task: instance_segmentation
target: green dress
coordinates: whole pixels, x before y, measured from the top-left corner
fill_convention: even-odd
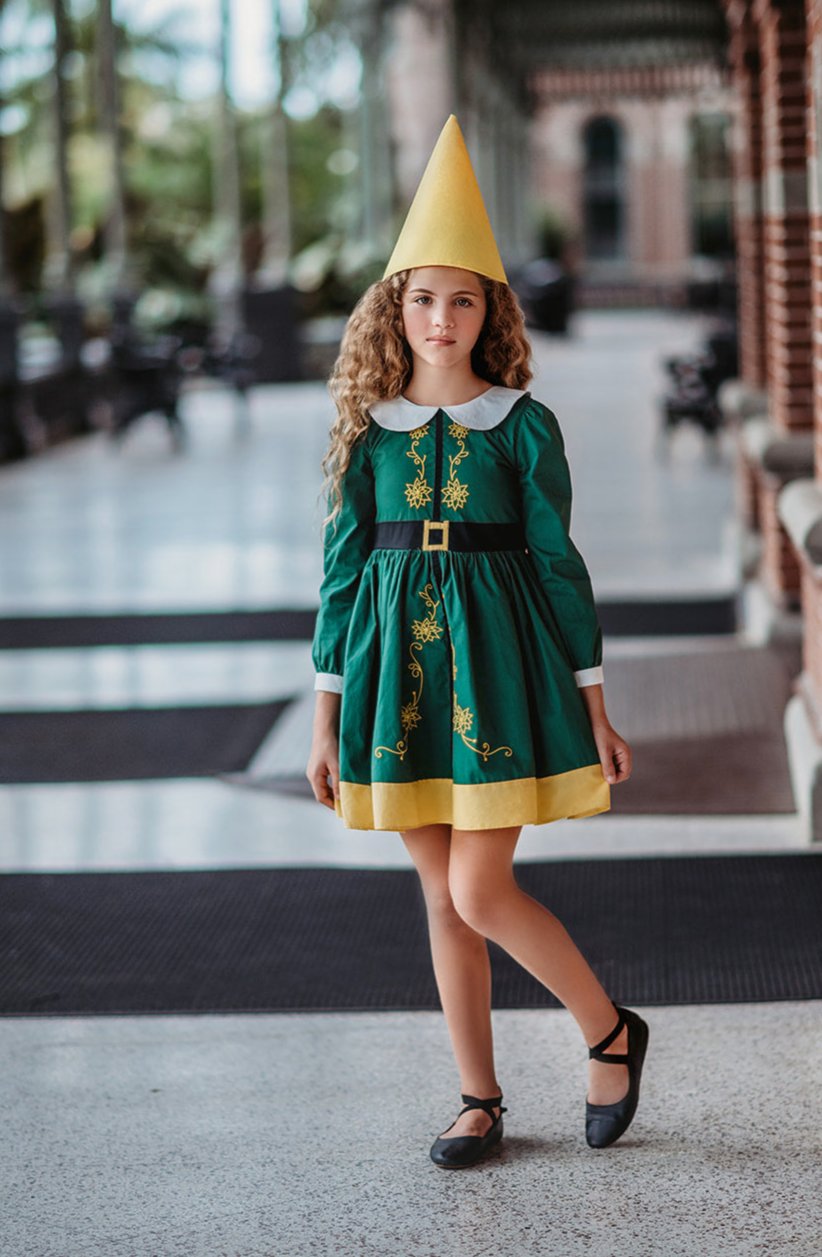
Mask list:
[[[610,787],[603,774],[581,686],[602,682],[602,636],[586,566],[569,533],[572,492],[563,439],[555,414],[527,391],[494,386],[470,402],[443,408],[415,404],[402,396],[370,405],[371,423],[354,445],[344,481],[342,514],[325,529],[320,604],[312,646],[316,688],[340,692],[340,794],[334,808],[348,828],[399,831],[441,821],[462,829],[496,828],[592,815],[610,809]],[[372,548],[375,521],[415,519],[522,523],[527,549],[469,551]]]

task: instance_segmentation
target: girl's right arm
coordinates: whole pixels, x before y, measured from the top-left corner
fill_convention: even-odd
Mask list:
[[[332,691],[318,690],[316,696],[311,752],[306,772],[316,799],[333,810],[335,806],[335,799],[339,798],[339,719],[342,694]],[[328,782],[328,776],[332,779],[330,788]]]
[[[339,725],[346,645],[353,607],[365,564],[373,546],[373,526],[376,513],[373,472],[366,444],[367,433],[354,441],[348,466],[341,482],[342,506],[335,521],[326,526],[323,549],[323,577],[320,587],[320,606],[315,626],[312,650],[317,695],[311,753],[306,772],[317,800],[332,808],[339,795]],[[332,788],[328,787],[327,776],[332,778]]]

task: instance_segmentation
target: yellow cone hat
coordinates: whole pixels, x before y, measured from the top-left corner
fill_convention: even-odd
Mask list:
[[[420,182],[382,279],[400,270],[429,265],[455,266],[474,271],[504,283],[508,282],[462,132],[455,115],[451,114],[443,127]]]

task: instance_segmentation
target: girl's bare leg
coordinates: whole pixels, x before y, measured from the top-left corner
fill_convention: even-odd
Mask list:
[[[434,974],[460,1078],[460,1092],[484,1098],[500,1094],[494,1066],[491,1018],[491,976],[486,939],[470,927],[455,909],[449,888],[449,858],[451,827],[447,824],[435,824],[401,833],[420,876],[426,907]],[[482,1110],[471,1110],[462,1116],[448,1132],[448,1137],[484,1134],[491,1124],[489,1116]]]
[[[511,865],[521,826],[489,830],[469,831],[453,828],[450,847],[449,880],[452,900],[458,913],[474,930],[502,946],[514,959],[552,991],[576,1020],[588,1046],[594,1046],[612,1030],[618,1019],[610,998],[560,921],[551,912],[517,885]],[[589,1102],[609,1105],[627,1094],[629,1077],[626,1065],[589,1061]],[[627,1026],[606,1050],[609,1054],[627,1052]]]

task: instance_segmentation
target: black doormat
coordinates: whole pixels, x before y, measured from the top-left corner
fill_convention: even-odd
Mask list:
[[[204,776],[244,769],[290,700],[280,700],[258,704],[201,706],[181,708],[0,713],[0,783],[82,782]]]
[[[596,605],[603,633],[608,637],[631,636],[731,635],[738,629],[738,594],[732,590],[726,593],[715,595],[661,598],[597,599]]]
[[[0,618],[0,649],[22,649],[182,643],[209,643],[286,640],[311,640],[317,609],[280,608],[268,610],[174,613],[98,614],[21,616]]]
[[[54,614],[0,617],[0,649],[21,649],[186,643],[208,643],[258,641],[311,641],[314,632],[317,609],[313,607],[167,613],[142,613]],[[611,599],[597,600],[597,608],[605,636],[732,634],[737,626],[736,595],[732,592],[723,595],[685,598]]]
[[[0,1011],[5,1014],[87,1014],[439,1008],[430,962],[422,898],[416,873],[410,870],[249,869],[221,871],[47,874],[7,874],[0,879]],[[615,1000],[631,1004],[723,1003],[822,998],[822,854],[809,853],[582,860],[516,865],[519,883],[560,917]],[[558,1006],[554,996],[492,944],[495,1008]]]

